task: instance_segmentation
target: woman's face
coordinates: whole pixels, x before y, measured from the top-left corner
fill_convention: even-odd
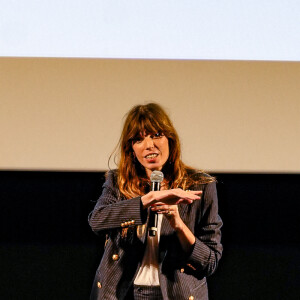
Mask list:
[[[157,170],[161,170],[164,165],[168,159],[169,155],[169,145],[167,137],[160,133],[154,134],[147,134],[146,132],[137,139],[132,142],[132,147],[135,155],[137,159],[140,163],[145,168],[147,176],[150,177],[152,171]]]

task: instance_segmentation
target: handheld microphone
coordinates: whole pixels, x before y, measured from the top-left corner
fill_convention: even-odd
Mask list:
[[[152,172],[150,177],[151,185],[151,191],[159,191],[160,189],[160,185],[164,178],[164,176],[162,172],[160,171],[156,171],[156,170]],[[157,213],[150,210],[149,221],[148,227],[149,229],[149,236],[153,237],[156,236],[157,230],[158,219],[158,215]]]

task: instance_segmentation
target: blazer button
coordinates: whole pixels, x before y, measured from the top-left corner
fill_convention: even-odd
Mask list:
[[[116,261],[119,259],[119,255],[115,254],[112,256],[112,258],[115,262]]]
[[[191,296],[190,295],[189,300],[194,300],[194,298],[195,297]]]
[[[181,268],[180,271],[182,274],[184,272],[184,268]]]
[[[102,286],[100,282],[98,280],[97,285],[97,287],[100,288],[102,288]]]

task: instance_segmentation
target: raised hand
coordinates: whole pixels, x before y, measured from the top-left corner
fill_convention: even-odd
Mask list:
[[[187,190],[185,191],[179,188],[175,189],[166,190],[158,191],[153,191],[141,197],[144,207],[149,207],[149,206],[154,204],[158,205],[159,204],[176,205],[180,203],[189,204],[190,204],[194,201],[199,200],[202,193],[202,191],[193,191]]]
[[[201,195],[203,191],[191,191],[189,190],[185,191],[179,188],[176,189],[166,190],[155,192],[154,191],[155,195],[154,194],[156,205],[160,202],[170,205],[176,205],[180,203],[191,204],[193,201],[198,200],[202,197],[198,196]]]

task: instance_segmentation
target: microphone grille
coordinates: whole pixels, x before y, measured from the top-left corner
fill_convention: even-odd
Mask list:
[[[152,182],[156,182],[161,183],[163,181],[164,177],[163,173],[160,171],[155,170],[155,171],[152,172],[150,176],[151,183]]]

